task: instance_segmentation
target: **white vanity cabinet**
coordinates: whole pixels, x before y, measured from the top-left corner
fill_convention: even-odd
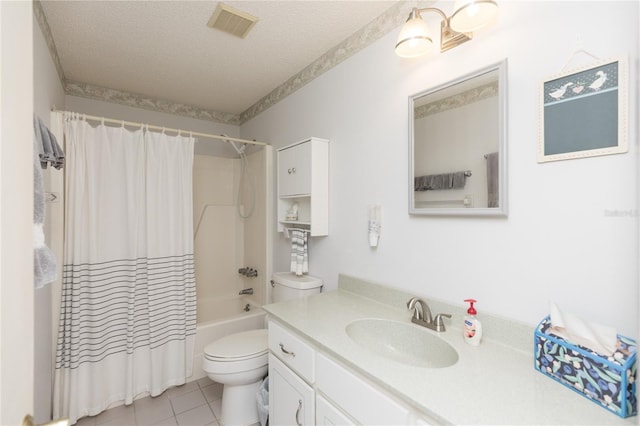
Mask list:
[[[315,373],[315,350],[301,338],[273,321],[269,321],[268,329],[269,361],[269,423],[273,425],[315,425],[315,392],[312,386],[314,381]]]
[[[310,236],[317,236],[328,235],[328,198],[329,176],[329,141],[313,137],[282,148],[277,151],[278,203],[278,231],[282,232],[285,227],[298,227],[310,230]],[[297,218],[290,218],[287,214],[296,204],[297,208]]]
[[[314,425],[315,419],[314,407],[315,403],[315,394],[313,388],[305,382],[276,357],[272,354],[269,354],[269,422],[273,425],[296,425],[300,426],[305,425]]]
[[[322,354],[318,354],[316,358],[316,371],[317,379],[316,388],[325,395],[345,412],[355,419],[358,424],[367,425],[409,425],[410,410],[393,399],[340,364]]]
[[[392,396],[371,382],[315,347],[301,336],[273,320],[269,320],[269,406],[270,424],[279,426],[286,425],[419,425],[438,424]]]
[[[357,423],[351,419],[320,394],[316,394],[316,426],[337,426],[356,425]]]

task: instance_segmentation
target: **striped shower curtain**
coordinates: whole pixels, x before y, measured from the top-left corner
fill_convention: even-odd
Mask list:
[[[123,127],[93,126],[75,116],[67,115],[64,123],[67,159],[65,182],[65,229],[62,291],[54,376],[54,418],[69,417],[72,424],[85,415],[94,415],[117,403],[130,404],[137,395],[147,393],[156,396],[172,385],[183,384],[192,371],[196,316],[196,302],[193,255],[192,173],[194,139],[190,137],[174,136],[150,132],[142,128],[132,131]]]

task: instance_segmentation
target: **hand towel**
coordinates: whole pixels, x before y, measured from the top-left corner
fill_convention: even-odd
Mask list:
[[[40,118],[34,115],[34,128],[36,144],[34,148],[39,157],[40,164],[43,169],[46,169],[49,162],[54,168],[59,169],[63,167],[65,156],[55,137],[42,121]]]
[[[486,161],[487,177],[488,205],[488,207],[491,208],[499,207],[499,153],[497,152],[485,154]]]
[[[39,155],[36,148],[37,142],[34,134],[34,158],[33,162],[34,178],[34,205],[33,228],[34,266],[34,282],[36,289],[56,280],[56,260],[52,252],[45,244],[45,237],[43,228],[43,224],[45,219],[45,197],[43,179]]]
[[[291,258],[290,271],[298,276],[308,273],[308,258],[307,235],[304,230],[293,229],[290,230],[291,238]]]
[[[459,189],[464,189],[468,175],[468,171],[459,171],[457,172],[421,176],[414,178],[414,191],[440,190]]]

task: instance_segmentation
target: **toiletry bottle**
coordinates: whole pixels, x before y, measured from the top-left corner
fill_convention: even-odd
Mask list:
[[[477,301],[473,299],[467,299],[464,301],[471,304],[467,311],[467,314],[464,318],[463,331],[463,335],[466,342],[474,346],[478,346],[480,343],[482,335],[482,329],[480,321],[476,317],[477,312],[474,307],[474,303]]]

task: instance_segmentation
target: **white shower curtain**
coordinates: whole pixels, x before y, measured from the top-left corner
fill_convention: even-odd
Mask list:
[[[192,370],[196,320],[196,302],[193,255],[192,172],[194,139],[190,137],[172,136],[142,130],[129,131],[123,127],[92,126],[84,120],[65,116],[66,163],[64,268],[54,383],[54,418],[68,416],[73,424],[82,416],[96,414],[117,402],[131,403],[136,396],[147,392],[155,396],[171,386],[185,383]]]

